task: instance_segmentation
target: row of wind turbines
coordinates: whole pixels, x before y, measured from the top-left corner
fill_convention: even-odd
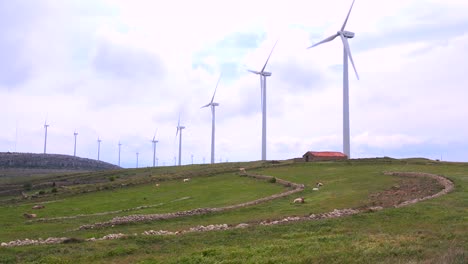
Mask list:
[[[152,142],[153,146],[153,167],[156,166],[156,160],[157,162],[156,153],[156,145],[159,141],[155,139],[156,137],[156,131],[155,133],[151,142]],[[47,124],[47,119],[44,124],[45,133],[44,142],[44,152],[42,153],[46,154],[47,152],[47,135],[48,129],[51,125]],[[74,136],[74,145],[73,156],[76,156],[77,142],[77,138],[78,134],[75,129],[73,134]],[[97,152],[97,160],[100,161],[100,148],[102,140],[99,136],[97,140],[98,145]],[[123,145],[119,140],[118,145],[118,166],[120,166],[121,150],[121,146]],[[139,152],[136,152],[136,167],[138,167]],[[180,162],[179,160],[179,164],[180,166]]]
[[[357,78],[359,81],[359,76],[356,69],[352,56],[348,41],[348,39],[354,38],[355,33],[345,30],[350,14],[354,5],[355,0],[353,1],[342,26],[336,33],[309,47],[307,49],[313,48],[327,42],[333,41],[335,38],[340,37],[343,44],[343,153],[351,158],[350,141],[349,103],[349,89],[348,66],[348,59],[350,60]],[[267,157],[266,141],[267,135],[267,113],[266,80],[273,73],[265,71],[266,67],[278,41],[276,41],[261,71],[247,70],[254,74],[259,75],[260,79],[261,97],[262,121],[262,138],[261,159],[266,161]],[[215,107],[220,105],[214,101],[217,88],[221,77],[220,77],[211,100],[207,105],[202,106],[202,108],[211,107],[212,117],[211,153],[211,163],[214,163],[215,147]],[[177,128],[177,133],[180,129],[179,148],[179,166],[180,164],[182,137],[182,130],[186,127],[180,126],[180,116]]]
[[[355,33],[345,30],[350,14],[354,5],[355,0],[353,1],[342,26],[336,33],[313,45],[306,49],[309,49],[334,40],[335,38],[340,37],[343,44],[343,153],[350,157],[350,133],[349,110],[349,89],[348,66],[348,60],[351,62],[358,81],[359,77],[351,53],[348,40],[354,37]],[[248,70],[250,72],[259,76],[260,80],[262,119],[262,132],[261,155],[261,160],[267,160],[266,140],[267,136],[267,96],[266,81],[273,73],[265,71],[271,56],[276,46],[278,41],[276,41],[265,63],[260,71]],[[212,121],[211,142],[211,154],[210,163],[215,163],[215,117],[216,107],[221,105],[214,101],[216,93],[221,77],[220,75],[212,97],[209,103],[200,108],[211,108]],[[178,161],[178,165],[181,166],[182,154],[182,132],[186,127],[181,124],[180,116],[177,124],[176,137],[179,136]],[[155,166],[156,156],[156,145],[158,141],[155,134],[152,139],[153,149],[153,166]],[[47,129],[49,126],[46,121],[44,125],[45,131],[44,153],[46,153],[47,135]],[[74,155],[76,155],[76,137],[78,134],[75,130],[74,134],[75,138]],[[98,159],[99,161],[100,144],[101,140],[98,137]],[[119,141],[119,166],[120,164],[120,148],[122,144]],[[137,154],[137,165],[138,163],[138,152]]]

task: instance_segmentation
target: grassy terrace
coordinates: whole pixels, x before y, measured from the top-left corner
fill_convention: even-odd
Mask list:
[[[250,222],[287,216],[326,212],[336,209],[362,206],[370,203],[369,195],[389,188],[398,182],[399,178],[383,175],[382,171],[415,171],[445,175],[455,182],[455,190],[447,195],[403,208],[391,208],[373,213],[366,213],[344,218],[303,222],[273,226],[251,226],[246,229],[187,234],[180,236],[140,236],[117,240],[68,244],[0,248],[0,263],[31,262],[80,263],[101,262],[124,263],[134,262],[149,263],[410,263],[466,263],[468,259],[468,163],[441,163],[418,159],[408,160],[369,160],[329,163],[292,164],[286,166],[257,168],[256,173],[274,176],[306,185],[306,189],[300,195],[306,198],[307,204],[291,204],[291,200],[299,195],[271,201],[260,205],[219,213],[145,223],[138,223],[93,230],[71,231],[80,225],[107,220],[115,216],[130,214],[172,212],[203,207],[214,207],[238,203],[281,192],[284,187],[222,171],[220,165],[211,171],[209,166],[173,168],[168,171],[143,169],[113,172],[118,179],[108,184],[136,181],[142,183],[127,187],[83,193],[69,191],[90,188],[95,185],[72,187],[67,193],[47,196],[41,199],[50,200],[45,209],[34,211],[40,217],[54,217],[87,214],[83,217],[45,222],[29,222],[21,216],[34,204],[30,201],[4,204],[0,207],[0,238],[2,242],[25,237],[32,238],[55,236],[84,238],[122,232],[127,234],[140,233],[148,229],[179,230],[198,225]],[[128,212],[96,216],[90,214],[133,208],[142,205],[156,205],[151,208]],[[195,176],[188,184],[172,179],[188,175]],[[319,192],[311,191],[317,181],[325,184]],[[154,186],[159,177],[164,180],[158,188]],[[143,179],[153,178],[145,184]],[[98,177],[110,177],[106,174]]]

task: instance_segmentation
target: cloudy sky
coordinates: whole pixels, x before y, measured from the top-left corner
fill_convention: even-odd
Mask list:
[[[176,126],[179,115],[184,126],[182,164],[201,163],[210,159],[211,114],[209,108],[199,108],[210,101],[219,75],[223,74],[215,99],[220,105],[216,110],[216,161],[236,161],[257,160],[261,158],[261,119],[259,78],[245,70],[260,70],[276,40],[280,39],[266,69],[273,74],[267,81],[267,159],[284,159],[301,156],[307,150],[342,150],[342,44],[339,40],[311,49],[307,47],[335,33],[341,26],[351,4],[350,0],[283,1],[221,0],[128,1],[124,0],[0,0],[0,152],[10,151],[42,153],[44,145],[44,121],[49,123],[47,153],[73,154],[73,131],[78,131],[77,156],[97,159],[97,138],[101,138],[101,160],[116,164],[118,159],[118,141],[122,143],[121,166],[133,168],[136,164],[136,151],[140,153],[139,166],[152,165],[152,139],[156,129],[158,165],[173,165],[177,155]],[[357,0],[346,29],[357,34],[350,44],[360,80],[350,73],[351,154],[352,158],[386,156],[399,158],[416,156],[454,161],[468,161],[468,0],[415,0],[393,1]]]

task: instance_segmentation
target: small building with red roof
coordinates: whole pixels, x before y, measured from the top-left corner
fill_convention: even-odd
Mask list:
[[[307,151],[303,156],[303,161],[307,162],[314,161],[327,161],[340,160],[344,160],[348,159],[347,155],[344,154],[340,152],[326,151]]]

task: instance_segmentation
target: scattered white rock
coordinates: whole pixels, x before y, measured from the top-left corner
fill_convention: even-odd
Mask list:
[[[235,228],[245,228],[249,226],[250,225],[245,223],[241,223],[237,225],[236,224]]]

